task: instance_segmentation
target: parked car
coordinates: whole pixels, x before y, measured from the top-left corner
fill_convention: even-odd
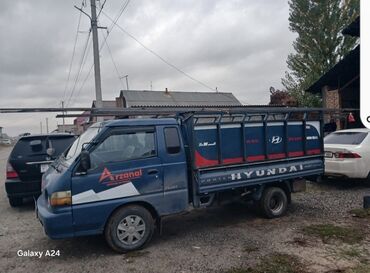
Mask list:
[[[160,226],[162,216],[184,212],[191,207],[200,208],[241,199],[255,201],[268,218],[280,217],[285,213],[291,198],[291,192],[303,190],[305,181],[302,177],[324,174],[324,163],[321,126],[319,118],[307,118],[304,122],[288,119],[291,109],[279,115],[263,112],[239,112],[229,115],[202,113],[179,116],[178,118],[128,119],[116,120],[93,125],[73,143],[71,147],[55,162],[55,169],[51,168],[44,174],[42,194],[37,201],[37,214],[47,235],[54,239],[97,234],[104,234],[107,242],[112,249],[119,252],[124,252],[141,248],[151,239],[155,225]]]
[[[54,161],[66,148],[68,148],[75,139],[75,135],[65,134],[45,134],[43,135],[33,135],[21,137],[15,145],[9,157],[7,164],[5,186],[10,205],[13,206],[18,206],[22,204],[24,197],[35,196],[39,196],[41,189],[41,179],[42,175],[49,167],[50,163]]]
[[[12,143],[13,142],[9,139],[3,139],[2,138],[1,143],[7,145],[11,145]]]
[[[370,129],[348,129],[334,132],[328,135],[324,139],[325,161],[325,177],[333,177],[352,178],[363,179],[370,178]]]

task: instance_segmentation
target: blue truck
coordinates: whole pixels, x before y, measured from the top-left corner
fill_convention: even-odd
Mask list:
[[[270,110],[179,113],[171,117],[118,119],[94,124],[73,143],[52,165],[44,175],[42,181],[42,193],[36,204],[37,215],[47,235],[53,239],[99,234],[104,234],[108,244],[114,251],[125,252],[142,248],[151,238],[155,228],[160,229],[162,217],[184,212],[192,207],[199,208],[234,200],[247,200],[255,202],[266,217],[273,218],[283,216],[291,200],[291,193],[304,188],[304,178],[321,175],[324,170],[322,113],[319,111],[283,108],[275,111]]]

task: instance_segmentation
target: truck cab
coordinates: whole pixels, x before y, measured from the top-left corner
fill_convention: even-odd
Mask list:
[[[151,218],[180,212],[186,209],[188,205],[188,172],[185,151],[177,119],[144,119],[132,120],[126,119],[94,124],[82,135],[71,146],[54,164],[43,177],[43,189],[37,205],[39,218],[43,224],[46,232],[51,238],[60,238],[103,233],[108,219],[119,208],[127,204],[144,207],[150,214]],[[130,236],[126,238],[134,241],[138,238]]]

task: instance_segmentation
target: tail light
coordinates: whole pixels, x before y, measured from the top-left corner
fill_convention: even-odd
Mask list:
[[[350,152],[338,152],[334,154],[335,158],[345,159],[350,158],[354,159],[357,158],[361,158],[361,156],[359,154]]]
[[[6,173],[6,177],[7,179],[11,179],[18,178],[18,173],[13,169],[12,165],[8,162],[7,164]]]

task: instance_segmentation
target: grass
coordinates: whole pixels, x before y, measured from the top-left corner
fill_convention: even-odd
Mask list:
[[[370,208],[366,209],[361,208],[359,209],[354,209],[349,212],[355,217],[362,218],[370,218]]]
[[[360,252],[362,251],[356,248],[352,247],[351,248],[342,250],[341,253],[343,256],[351,258],[360,258],[362,256],[363,252]]]
[[[343,227],[330,224],[319,224],[317,225],[313,225],[307,226],[303,228],[303,232],[307,235],[315,236],[321,238],[324,243],[328,243],[331,239],[339,240],[345,243],[349,244],[353,244],[358,243],[364,239],[364,234],[358,230],[353,228],[347,227]]]
[[[276,253],[262,259],[260,263],[256,266],[252,268],[232,268],[224,273],[300,273],[305,272],[303,266],[299,260],[296,256],[286,254]]]

